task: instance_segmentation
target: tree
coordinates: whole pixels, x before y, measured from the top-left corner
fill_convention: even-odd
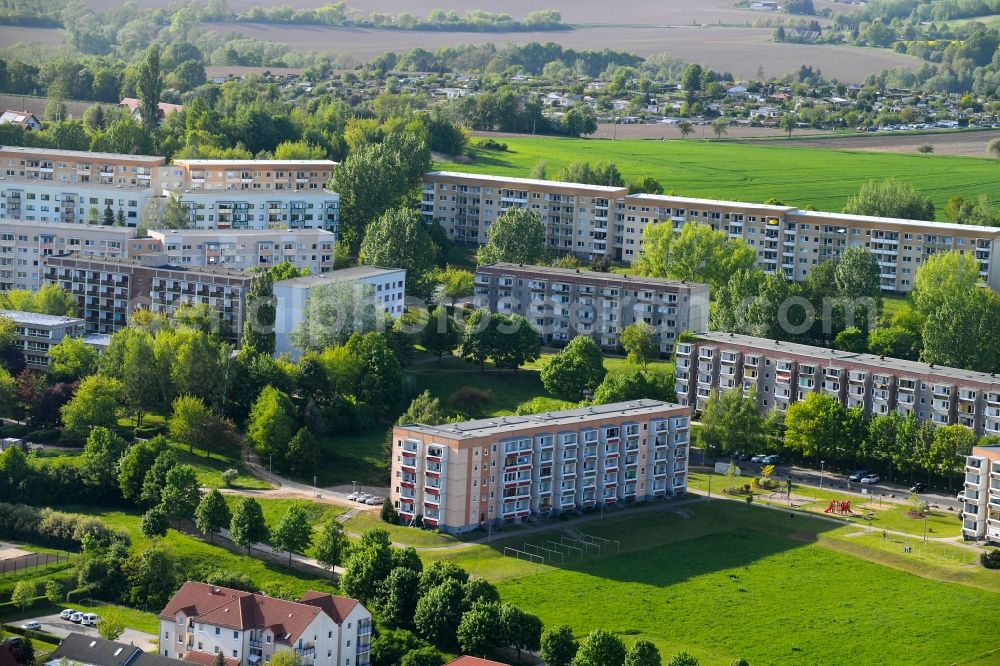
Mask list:
[[[893,178],[888,178],[881,181],[871,180],[864,184],[857,195],[850,197],[843,212],[852,214],[899,218],[914,220],[934,220],[934,205],[931,199],[920,194],[912,185]]]
[[[489,336],[490,346],[490,357],[498,370],[509,369],[514,371],[526,363],[537,360],[540,356],[540,340],[538,335],[525,317],[516,314],[508,316],[500,314],[494,314],[491,318],[491,326],[495,333]]]
[[[481,604],[473,607],[463,614],[457,630],[457,641],[463,653],[485,657],[488,652],[503,643],[504,635],[499,604]]]
[[[826,393],[810,392],[805,398],[790,405],[785,415],[785,442],[788,447],[798,451],[805,457],[820,457],[834,454],[845,440],[846,435],[845,410],[836,398]]]
[[[206,432],[206,425],[210,417],[211,413],[200,398],[188,395],[183,395],[176,398],[172,404],[173,412],[168,422],[170,435],[176,442],[189,445],[189,452],[193,453],[195,446],[208,450],[211,445],[205,436]]]
[[[834,349],[856,353],[864,353],[867,349],[867,336],[862,330],[857,327],[848,327],[838,333],[835,338]]]
[[[162,490],[166,483],[166,477],[169,471],[179,463],[177,455],[173,450],[168,448],[163,450],[159,453],[143,479],[140,500],[146,506],[158,506],[161,500]]]
[[[414,625],[419,635],[434,644],[446,644],[454,640],[462,615],[463,590],[461,584],[454,580],[447,580],[439,585],[428,590],[421,598],[417,605],[414,615]]]
[[[651,176],[642,176],[629,185],[629,194],[638,194],[642,193],[659,195],[664,193],[662,184]]]
[[[291,566],[293,552],[302,553],[312,543],[312,527],[309,522],[304,508],[299,504],[292,504],[272,530],[270,534],[270,543],[274,549],[288,551],[288,565]]]
[[[503,638],[505,643],[516,651],[516,661],[520,664],[522,651],[536,651],[540,649],[540,643],[543,626],[542,622],[537,616],[530,614],[511,604],[503,604],[500,608],[500,620]]]
[[[377,330],[384,321],[382,306],[376,300],[372,286],[358,283],[337,282],[314,287],[310,291],[303,309],[303,318],[290,334],[291,344],[304,351],[321,351],[326,348],[343,345],[355,333],[363,334]]]
[[[380,512],[380,519],[384,522],[390,524],[397,524],[399,520],[399,516],[398,513],[394,507],[391,499],[387,497],[383,502]]]
[[[63,601],[65,597],[65,590],[63,584],[57,580],[51,579],[46,582],[44,590],[47,600],[52,604],[57,604]]]
[[[140,530],[143,536],[150,539],[157,536],[165,536],[168,528],[168,517],[162,507],[158,506],[150,509],[143,514],[140,523]]]
[[[261,506],[254,498],[242,497],[237,501],[230,524],[230,537],[237,546],[246,549],[248,555],[253,545],[267,538],[267,528]]]
[[[136,87],[139,99],[139,112],[145,133],[151,136],[158,126],[159,114],[159,104],[163,86],[160,68],[160,46],[154,43],[147,48],[144,58],[139,66]]]
[[[98,633],[101,638],[111,641],[116,641],[124,632],[127,627],[122,612],[117,608],[113,606],[109,606],[102,609],[101,619],[97,626]]]
[[[289,471],[300,476],[305,476],[311,471],[315,471],[321,455],[320,443],[307,427],[302,427],[289,442],[286,455],[286,466]]]
[[[955,251],[935,252],[927,257],[915,274],[912,298],[919,312],[926,316],[938,310],[950,294],[963,294],[972,291],[980,281],[979,270],[979,262],[972,255]]]
[[[993,291],[976,287],[965,293],[953,293],[946,295],[943,303],[928,316],[922,332],[923,349],[920,356],[924,362],[991,373],[1000,371],[1000,297]]]
[[[790,138],[792,132],[796,129],[798,120],[796,114],[783,114],[778,122],[778,126],[787,133],[787,138]]]
[[[385,212],[368,226],[361,244],[359,262],[366,265],[407,269],[406,282],[407,290],[422,298],[428,298],[433,290],[432,272],[435,267],[435,248],[418,211],[411,208],[394,208]]]
[[[722,392],[721,396],[716,393],[712,394],[702,414],[701,444],[707,449],[722,455],[739,449],[750,450],[758,450],[764,443],[763,422],[757,407],[757,398],[755,390],[744,396],[740,390],[735,389]]]
[[[643,322],[636,322],[625,327],[619,337],[619,342],[626,352],[628,361],[640,365],[644,371],[647,367],[648,361],[654,357],[658,351],[655,338],[655,329],[650,325]]]
[[[178,524],[182,520],[190,519],[194,514],[201,500],[200,489],[197,478],[197,474],[193,466],[185,464],[179,464],[170,469],[166,476],[166,482],[161,494],[161,506],[168,517],[174,519]]]
[[[681,652],[673,655],[666,665],[667,666],[699,666],[699,660],[688,652]]]
[[[720,139],[728,133],[728,121],[724,118],[719,118],[712,123],[712,130],[715,135],[717,139]]]
[[[432,647],[426,646],[406,653],[400,662],[400,666],[440,666],[444,663],[444,659],[438,651]]]
[[[80,477],[84,484],[92,488],[105,491],[112,489],[118,491],[117,474],[118,463],[126,448],[125,442],[112,431],[104,427],[95,427],[90,433],[85,444],[80,465]]]
[[[382,584],[378,609],[381,619],[391,627],[412,627],[417,604],[420,598],[419,587],[419,574],[411,569],[402,567],[397,567],[392,569],[389,575]]]
[[[694,127],[691,121],[683,120],[677,123],[677,128],[681,135],[682,139],[685,139],[694,132]]]
[[[108,204],[103,211],[103,215],[102,222],[104,226],[114,226],[114,212],[110,204]]]
[[[276,313],[276,308],[273,293],[273,276],[272,271],[267,270],[254,273],[246,299],[246,316],[243,327],[241,343],[244,350],[250,349],[257,353],[270,355],[274,354],[276,336],[274,328]]]
[[[121,371],[121,377],[125,401],[132,409],[136,419],[136,425],[141,427],[144,414],[156,405],[160,388],[158,366],[152,336],[146,333],[132,334],[126,339]]]
[[[450,266],[435,271],[430,278],[439,285],[441,296],[448,299],[452,308],[459,298],[472,295],[474,291],[474,276],[472,272],[463,269]]]
[[[498,216],[489,229],[487,243],[477,251],[477,263],[481,265],[502,262],[525,264],[533,264],[544,263],[548,255],[545,237],[545,227],[538,213],[528,208],[511,208]]]
[[[272,386],[265,386],[251,409],[247,433],[248,439],[261,456],[273,456],[278,459],[279,466],[283,466],[284,458],[287,448],[287,444],[292,438],[295,430],[294,407],[287,394]]]
[[[439,305],[431,312],[430,319],[422,332],[422,343],[426,350],[433,354],[437,354],[439,360],[446,354],[450,354],[459,344],[459,331],[453,320],[449,317],[447,309],[443,305]]]
[[[607,631],[602,629],[597,629],[590,632],[581,643],[573,663],[574,666],[624,666],[626,649],[621,639]]]
[[[159,226],[165,229],[185,229],[189,227],[191,222],[191,213],[185,204],[183,204],[179,195],[171,192],[167,196],[163,204],[163,209]]]
[[[314,558],[322,566],[331,570],[335,567],[340,565],[349,548],[349,541],[341,523],[334,517],[328,520],[322,527],[315,546]]]
[[[600,384],[607,372],[603,364],[603,354],[591,337],[581,335],[576,337],[562,350],[551,359],[541,372],[541,379],[547,391],[566,400],[579,400],[585,392],[593,392]]]
[[[298,653],[293,650],[278,650],[273,654],[269,663],[270,666],[302,666],[301,658]]]
[[[22,612],[33,603],[37,594],[37,586],[34,580],[23,580],[16,583],[12,591],[11,598],[11,603],[20,608]]]
[[[638,640],[627,651],[624,663],[625,666],[661,666],[662,661],[660,653],[653,643],[645,640]]]
[[[987,145],[987,152],[993,156],[993,157],[1000,158],[1000,139],[995,138],[989,141]]]
[[[85,343],[81,337],[64,337],[61,341],[49,349],[49,356],[50,362],[49,375],[54,381],[73,382],[95,373],[97,366],[98,354],[94,347]]]
[[[648,276],[709,283],[713,290],[718,290],[739,270],[754,270],[756,259],[755,251],[741,239],[730,239],[725,232],[712,230],[711,226],[688,222],[676,235],[670,224],[649,224],[643,231],[643,249],[634,266],[639,273]]]
[[[564,114],[562,125],[564,133],[571,136],[581,136],[591,134],[597,131],[597,125],[596,118],[591,108],[585,104],[581,103],[573,106]]]
[[[574,640],[572,629],[565,625],[545,629],[542,635],[540,649],[540,658],[549,666],[571,666],[579,648],[579,644]]]
[[[121,381],[98,375],[92,375],[83,380],[72,398],[60,411],[65,430],[69,433],[78,436],[85,436],[93,427],[113,427],[117,425],[117,412],[123,391]]]
[[[214,542],[214,535],[224,528],[228,527],[232,520],[232,515],[224,498],[218,489],[213,489],[200,500],[195,512],[195,525],[198,530],[210,536],[210,542]]]
[[[381,583],[389,574],[393,568],[391,548],[387,531],[380,529],[371,529],[364,532],[358,545],[351,548],[343,566],[344,570],[340,579],[341,588],[345,593],[366,603],[377,599]]]

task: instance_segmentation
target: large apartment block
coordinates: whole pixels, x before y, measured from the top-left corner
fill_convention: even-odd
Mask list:
[[[174,229],[149,231],[149,236],[158,241],[170,264],[185,267],[218,267],[240,270],[255,268],[267,268],[287,261],[299,268],[306,268],[313,274],[322,274],[333,270],[333,257],[336,234],[322,229],[291,229],[235,230]]]
[[[962,510],[963,527],[962,532],[965,539],[984,540],[995,545],[1000,545],[1000,446],[976,446],[966,460],[964,486],[965,504]]]
[[[264,666],[280,651],[294,651],[304,666],[364,666],[369,663],[373,616],[358,600],[311,591],[294,601],[197,582],[187,581],[175,594],[159,614],[159,649],[162,656],[208,666],[221,654],[226,666]]]
[[[78,255],[54,256],[47,259],[46,282],[56,284],[73,294],[89,332],[112,333],[126,326],[130,315],[136,310],[142,308],[171,315],[178,306],[187,303],[203,303],[212,306],[229,326],[231,335],[238,338],[245,315],[245,301],[252,277],[242,272],[218,268],[186,268],[169,265],[164,253],[145,254],[137,259],[102,259]]]
[[[745,395],[755,390],[760,410],[785,409],[811,392],[826,392],[848,407],[858,407],[873,415],[885,415],[895,411],[904,415],[912,413],[921,421],[929,421],[937,425],[960,424],[973,429],[977,435],[1000,435],[1000,379],[988,374],[882,357],[727,333],[700,333],[697,341],[676,344],[676,387],[679,403],[690,406],[696,412],[703,411],[713,392],[742,391]]]
[[[477,306],[487,308],[494,312],[522,314],[538,330],[545,344],[564,344],[577,335],[589,335],[602,347],[614,349],[620,347],[618,338],[622,330],[631,323],[644,322],[655,328],[660,351],[664,355],[672,354],[677,335],[683,331],[708,329],[709,287],[703,284],[574,269],[498,263],[478,267],[475,278],[475,301]]]
[[[422,516],[423,523],[455,534],[491,523],[523,522],[532,516],[545,516],[614,503],[668,497],[686,492],[690,415],[687,407],[647,399],[530,415],[498,417],[437,426],[406,424],[393,428],[391,498],[402,519],[411,522]]]
[[[0,289],[7,291],[15,289],[35,291],[43,284],[45,273],[45,261],[49,256],[73,253],[101,258],[131,258],[161,249],[160,241],[152,238],[136,238],[136,228],[55,222],[40,223],[23,220],[0,220]]]
[[[127,226],[137,226],[149,203],[162,207],[168,196],[175,193],[190,212],[190,226],[207,229],[320,228],[335,232],[339,221],[339,195],[325,188],[337,163],[327,160],[178,160],[168,165],[163,157],[5,146],[0,148],[0,163],[4,169],[0,179],[0,217],[36,222],[61,222],[78,224],[102,219],[108,206],[116,214],[121,211]]]
[[[769,273],[783,272],[790,280],[802,281],[814,265],[837,257],[847,247],[864,247],[877,256],[881,270],[882,288],[888,292],[911,292],[916,271],[930,254],[951,249],[973,255],[979,262],[983,279],[991,288],[1000,289],[1000,228],[806,211],[792,207],[659,195],[631,194],[621,188],[450,172],[428,172],[424,177],[421,210],[426,220],[439,220],[454,241],[485,244],[490,224],[507,208],[518,207],[536,209],[546,227],[549,245],[560,252],[589,257],[604,255],[631,262],[641,253],[643,229],[649,224],[668,223],[678,230],[687,222],[701,223],[745,241],[756,251],[758,266]]]
[[[49,367],[49,349],[68,337],[83,337],[85,330],[85,321],[79,318],[10,310],[0,310],[0,318],[10,319],[14,325],[14,343],[23,353],[27,364],[30,368],[43,370]]]

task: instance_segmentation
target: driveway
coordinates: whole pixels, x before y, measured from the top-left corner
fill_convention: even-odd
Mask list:
[[[56,614],[28,618],[10,623],[18,627],[26,622],[35,621],[42,625],[41,631],[51,634],[60,638],[64,638],[70,633],[79,633],[90,636],[98,637],[98,633],[95,627],[86,627],[61,618]],[[126,629],[117,640],[122,643],[134,645],[147,652],[158,653],[157,646],[154,642],[158,637],[151,634],[131,629]]]

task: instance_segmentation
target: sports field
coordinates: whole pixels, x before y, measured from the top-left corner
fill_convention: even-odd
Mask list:
[[[514,176],[529,177],[537,162],[546,161],[548,178],[555,178],[561,168],[572,161],[614,161],[627,181],[648,175],[660,181],[667,194],[758,202],[776,198],[789,205],[838,212],[863,183],[871,179],[893,176],[912,184],[935,201],[939,219],[944,219],[943,210],[948,199],[957,194],[971,199],[985,192],[995,202],[1000,201],[1000,160],[931,155],[913,155],[799,148],[776,145],[750,145],[694,140],[643,141],[639,140],[618,141],[538,137],[500,139],[510,148],[505,152],[475,149],[468,163],[439,163],[437,168]]]
[[[475,572],[496,579],[503,598],[541,616],[547,625],[568,623],[579,637],[598,627],[620,634],[627,645],[640,638],[652,640],[666,657],[685,649],[709,666],[727,664],[741,655],[754,664],[960,664],[982,659],[990,651],[1000,648],[1000,638],[979,633],[970,641],[966,628],[1000,612],[1000,575],[972,564],[975,555],[962,549],[954,562],[919,560],[919,545],[904,558],[900,544],[803,516],[790,521],[785,513],[719,500],[711,504],[687,505],[688,516],[658,510],[577,525],[584,533],[621,540],[621,552],[562,567],[533,564],[498,555],[504,546],[543,539],[541,535],[516,536],[507,532],[488,549],[484,546],[441,551],[439,556],[456,561]],[[978,663],[1000,658],[999,653]]]

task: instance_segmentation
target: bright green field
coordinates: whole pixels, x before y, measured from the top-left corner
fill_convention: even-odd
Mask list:
[[[539,542],[542,535],[532,535],[440,555],[496,580],[503,599],[540,615],[547,625],[568,623],[579,637],[597,626],[621,634],[627,645],[640,637],[655,642],[665,657],[686,649],[700,658],[702,664],[723,665],[742,655],[755,664],[944,664],[969,662],[1000,646],[1000,637],[971,642],[964,635],[964,627],[1000,611],[1000,574],[978,568],[976,580],[965,586],[925,577],[933,567],[915,568],[916,576],[874,545],[873,541],[830,524],[805,518],[790,522],[784,514],[728,501],[686,507],[693,516],[686,518],[662,510],[579,525],[582,532],[622,540],[622,552],[559,568],[527,563],[500,556],[498,550],[525,540]]]
[[[762,202],[774,197],[789,205],[839,212],[847,200],[865,181],[893,176],[910,183],[934,200],[939,219],[943,219],[943,209],[948,199],[955,195],[973,198],[985,192],[994,201],[1000,199],[1000,161],[976,158],[826,150],[779,145],[751,145],[702,141],[606,140],[537,137],[501,139],[510,149],[506,152],[474,149],[471,164],[439,163],[435,168],[524,177],[529,177],[534,164],[546,160],[548,177],[554,178],[562,167],[573,161],[614,161],[627,182],[648,174],[660,181],[666,192],[675,195]]]

